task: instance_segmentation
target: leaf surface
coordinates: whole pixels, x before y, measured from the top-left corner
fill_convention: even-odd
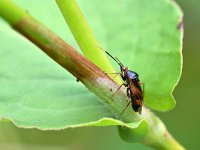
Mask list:
[[[142,127],[147,128],[145,119],[134,123],[132,127],[115,119],[112,119],[113,115],[105,106],[101,104],[98,98],[91,93],[80,83],[76,82],[76,79],[57,64],[31,43],[8,27],[1,19],[0,22],[0,47],[1,45],[0,57],[0,118],[12,120],[17,126],[28,128],[34,127],[45,130],[52,129],[61,129],[70,127],[91,126],[120,125],[138,129]],[[145,105],[154,109],[164,111],[174,108],[175,102],[171,93],[180,76],[181,64],[181,38],[182,32],[177,28],[182,15],[178,7],[173,4],[171,0],[149,0],[148,3],[143,0],[125,0],[117,1],[113,0],[104,2],[101,0],[92,1],[88,0],[79,0],[78,2],[87,19],[103,48],[110,52],[121,60],[130,69],[139,73],[141,81],[145,83]],[[17,3],[28,10],[31,14],[37,18],[64,39],[76,48],[78,47],[64,21],[60,12],[54,1],[44,1],[40,8],[40,0],[31,1],[21,0],[16,0]],[[116,65],[116,70],[118,69],[117,65],[111,60],[114,65]]]

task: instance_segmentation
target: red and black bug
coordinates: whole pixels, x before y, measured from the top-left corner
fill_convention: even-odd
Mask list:
[[[144,87],[142,90],[141,85],[145,86],[144,85],[144,84],[140,82],[138,73],[137,73],[134,71],[128,70],[128,67],[126,67],[120,62],[118,58],[112,56],[111,54],[104,50],[109,56],[117,62],[120,67],[120,73],[119,73],[121,77],[124,82],[118,89],[117,91],[124,85],[127,89],[127,96],[128,96],[130,100],[127,105],[125,109],[121,112],[123,113],[129,105],[131,103],[132,103],[132,107],[134,111],[139,113],[140,115],[142,111],[143,100],[144,92],[143,93]]]

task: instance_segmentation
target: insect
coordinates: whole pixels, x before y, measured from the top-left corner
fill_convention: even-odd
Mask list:
[[[130,100],[125,108],[122,112],[123,113],[130,104],[131,103],[132,103],[132,107],[134,111],[139,113],[140,115],[142,111],[143,100],[144,92],[143,93],[144,88],[144,84],[140,82],[138,73],[137,73],[134,71],[128,70],[128,67],[126,67],[121,63],[117,57],[113,57],[110,53],[104,50],[111,58],[117,62],[120,67],[120,73],[119,73],[121,77],[124,82],[118,89],[117,91],[124,85],[126,87],[126,91],[127,95],[128,96]],[[143,88],[141,88],[141,85],[143,85]]]

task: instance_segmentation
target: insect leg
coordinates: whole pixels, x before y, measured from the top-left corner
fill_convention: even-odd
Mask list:
[[[121,116],[123,114],[130,104],[131,102],[130,100],[127,105],[120,114]]]
[[[116,94],[123,85],[126,87],[128,86],[126,85],[128,84],[124,83],[122,84],[121,84],[114,94],[110,97],[112,97]]]
[[[143,82],[139,82],[140,85],[142,85],[142,90],[144,96],[144,86],[145,86]]]
[[[142,89],[144,92],[144,83],[143,82],[139,82],[140,85],[142,85]]]
[[[117,77],[117,76],[121,74],[120,72],[118,73],[119,72],[115,73],[107,73],[103,72],[107,75],[110,74],[114,74],[115,76],[114,75],[113,79]]]
[[[120,114],[122,115],[126,109],[127,109],[131,102],[131,99],[126,106]],[[127,95],[130,99],[130,88],[127,88]]]

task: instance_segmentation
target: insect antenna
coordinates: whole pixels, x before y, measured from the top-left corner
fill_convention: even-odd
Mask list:
[[[124,66],[117,57],[113,57],[110,53],[100,47],[98,47],[102,50],[106,52],[105,53],[118,63],[120,66],[120,67]]]
[[[116,56],[115,59],[119,62],[117,63],[121,66],[124,66],[121,62]]]

